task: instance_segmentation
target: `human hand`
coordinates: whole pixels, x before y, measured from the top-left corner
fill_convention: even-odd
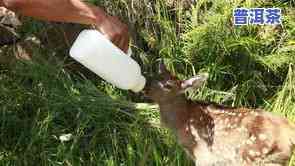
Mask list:
[[[111,41],[118,47],[125,52],[129,51],[128,50],[129,44],[129,36],[128,29],[127,25],[123,23],[116,17],[108,15],[105,11],[98,7],[90,4],[85,3],[80,0],[60,1],[62,0],[30,0],[29,2],[22,0],[5,0],[7,1],[0,0],[1,7],[4,4],[4,6],[12,10],[16,10],[20,13],[27,16],[31,16],[37,18],[45,20],[63,22],[70,22],[75,23],[95,25],[98,30],[100,31]],[[7,2],[6,5],[2,2]]]
[[[104,16],[100,21],[96,23],[96,28],[101,32],[114,44],[126,53],[127,53],[129,46],[129,39],[128,26],[120,21],[118,17],[107,15]]]

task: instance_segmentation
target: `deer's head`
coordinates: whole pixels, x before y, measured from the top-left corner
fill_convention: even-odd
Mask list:
[[[208,74],[200,74],[186,80],[180,80],[178,79],[169,72],[163,64],[160,64],[159,69],[159,79],[150,81],[150,84],[146,86],[145,92],[146,96],[150,98],[154,101],[158,103],[162,101],[166,101],[170,99],[174,99],[179,96],[182,96],[185,92],[186,90],[191,89],[197,89],[201,87],[206,81],[208,77]]]

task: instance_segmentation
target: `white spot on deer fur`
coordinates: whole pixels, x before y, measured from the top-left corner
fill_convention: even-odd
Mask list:
[[[241,128],[246,132],[248,132],[248,129],[244,127]]]
[[[264,154],[267,154],[268,153],[268,149],[264,147],[262,150],[263,155]]]
[[[250,139],[251,141],[255,142],[256,141],[256,137],[255,136],[251,136]]]
[[[242,126],[237,129],[239,132],[247,132],[247,129],[244,127]]]
[[[207,134],[203,134],[203,137],[208,138],[209,138],[209,135]]]
[[[266,140],[267,138],[268,137],[264,134],[259,134],[259,139],[262,141]]]
[[[226,125],[229,121],[229,119],[227,117],[224,122]]]
[[[220,133],[217,131],[214,132],[215,135],[219,135]]]
[[[189,131],[189,126],[186,126],[185,130],[186,132]]]
[[[190,125],[191,134],[194,136],[195,140],[195,141],[199,141],[200,139],[200,138],[197,131],[193,125]]]
[[[260,115],[256,112],[255,111],[251,112],[252,115],[256,116]]]
[[[246,142],[247,145],[252,145],[253,143],[249,138]]]
[[[211,123],[209,124],[214,125],[214,121],[213,120],[209,122]]]
[[[251,162],[251,160],[248,156],[246,159],[247,162]]]
[[[256,156],[260,156],[262,154],[260,152],[256,151],[255,154]]]
[[[234,128],[233,125],[229,124],[228,123],[227,128]]]
[[[195,126],[191,125],[190,126],[191,131],[194,136],[197,135],[198,135],[197,130],[193,127]]]
[[[240,132],[244,131],[243,130],[243,129],[244,128],[240,127],[236,129]]]
[[[228,114],[232,116],[236,116],[237,115],[233,112],[229,112]]]
[[[235,129],[233,128],[238,128],[238,125],[237,124],[233,124],[231,127],[231,128]]]

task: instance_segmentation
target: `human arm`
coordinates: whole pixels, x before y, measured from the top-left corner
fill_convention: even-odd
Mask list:
[[[3,6],[11,10],[19,13],[23,15],[50,21],[67,22],[77,23],[84,24],[90,24],[94,25],[116,45],[124,51],[127,52],[129,45],[129,40],[128,27],[124,24],[116,17],[110,16],[101,9],[97,7],[83,2],[79,0],[0,0],[0,6]]]

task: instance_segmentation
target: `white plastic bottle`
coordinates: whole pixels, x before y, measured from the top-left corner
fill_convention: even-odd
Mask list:
[[[134,92],[138,92],[142,90],[145,86],[146,80],[141,74],[141,69],[137,62],[133,60],[130,56],[126,55],[122,50],[117,47],[102,34],[96,30],[83,30],[79,35],[70,50],[70,56],[89,69],[107,81],[119,88],[126,90],[131,90]]]

